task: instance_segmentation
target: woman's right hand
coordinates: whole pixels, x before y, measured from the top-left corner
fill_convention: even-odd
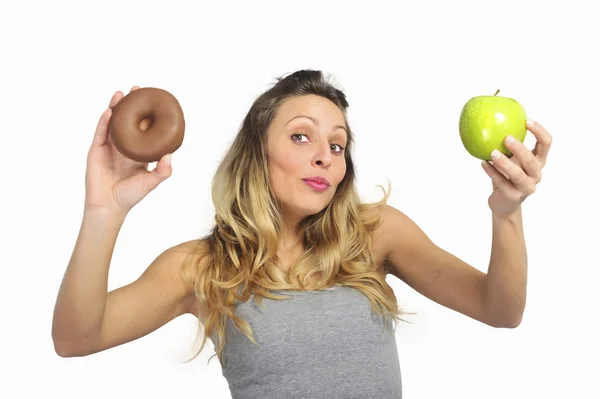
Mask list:
[[[120,153],[113,144],[108,133],[108,127],[113,107],[125,96],[121,91],[117,91],[110,100],[109,107],[102,115],[96,129],[92,144],[89,150],[87,161],[87,167],[85,181],[86,188],[85,209],[102,209],[125,214],[163,181],[171,175],[172,169],[170,162],[171,154],[167,154],[160,159],[153,170],[148,171],[149,163],[133,161]],[[131,91],[138,89],[140,87],[134,86]]]

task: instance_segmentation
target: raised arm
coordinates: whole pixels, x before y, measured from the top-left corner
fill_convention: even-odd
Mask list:
[[[56,353],[62,357],[83,356],[102,351],[140,338],[159,328],[179,316],[186,313],[198,314],[201,310],[196,302],[192,288],[184,284],[180,277],[179,271],[191,252],[191,242],[172,247],[159,254],[138,279],[123,287],[107,292],[107,282],[111,256],[122,220],[117,217],[104,214],[91,212],[84,216],[80,233],[62,282],[55,306],[52,330],[52,336]]]
[[[153,170],[148,170],[149,162],[138,162],[126,157],[116,149],[107,130],[113,108],[123,97],[123,93],[119,91],[112,96],[108,107],[100,117],[88,155],[85,182],[86,193],[83,219],[78,238],[59,290],[53,315],[52,336],[56,352],[62,356],[79,356],[97,352],[133,340],[149,333],[181,314],[200,310],[194,307],[194,296],[190,287],[186,287],[179,277],[179,270],[188,253],[186,243],[177,246],[164,251],[135,282],[107,293],[109,267],[118,234],[128,212],[172,173],[170,154],[165,154],[157,163]]]

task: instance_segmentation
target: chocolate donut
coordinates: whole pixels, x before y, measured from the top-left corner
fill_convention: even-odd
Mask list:
[[[113,109],[109,124],[109,135],[114,145],[119,152],[128,158],[140,162],[155,162],[168,153],[172,153],[180,147],[183,141],[185,126],[183,111],[177,99],[170,93],[162,89],[148,87],[134,90],[121,99]]]

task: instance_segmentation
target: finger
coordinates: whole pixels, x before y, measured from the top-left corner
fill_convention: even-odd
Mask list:
[[[488,175],[491,179],[494,188],[498,188],[502,190],[509,190],[514,188],[510,181],[499,171],[491,164],[487,161],[483,161],[482,166],[484,170]]]
[[[492,166],[504,175],[512,184],[515,188],[524,194],[532,194],[535,190],[535,183],[533,179],[526,174],[522,167],[513,162],[499,151],[495,150],[492,154],[493,161]]]
[[[511,152],[512,152],[513,156],[511,160],[523,169],[525,173],[537,182],[541,181],[541,166],[537,158],[523,143],[511,136],[508,136],[504,143]]]
[[[172,154],[165,154],[157,163],[154,169],[149,172],[149,189],[151,190],[155,188],[159,184],[166,179],[171,176],[172,172],[172,166],[171,164]]]
[[[528,130],[531,131],[536,138],[537,142],[532,152],[539,160],[540,164],[542,167],[546,164],[547,156],[549,152],[552,142],[552,137],[548,131],[536,121],[528,120],[527,125]]]
[[[119,101],[125,96],[123,92],[121,91],[117,91],[112,97],[109,104],[109,108],[114,108]],[[139,86],[133,86],[130,91],[131,92],[135,90],[139,89]]]
[[[114,107],[124,96],[124,94],[120,91],[118,91],[114,93],[109,103],[109,108],[114,108]]]
[[[170,162],[171,155],[166,153],[157,163],[155,167],[152,171],[146,171],[142,176],[142,185],[144,192],[148,193],[155,189],[158,185],[168,178],[172,173],[172,168]]]
[[[106,142],[108,134],[108,124],[112,111],[109,107],[102,114],[99,121],[95,131],[94,136],[92,143],[92,146],[102,146]]]

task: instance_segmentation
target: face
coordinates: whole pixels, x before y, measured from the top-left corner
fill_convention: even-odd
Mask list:
[[[281,105],[276,116],[268,130],[267,142],[268,167],[270,183],[277,198],[282,204],[287,215],[299,218],[318,213],[327,206],[332,199],[338,186],[346,173],[345,150],[347,139],[346,126],[343,113],[334,103],[322,97],[314,95],[307,95],[289,99]]]

